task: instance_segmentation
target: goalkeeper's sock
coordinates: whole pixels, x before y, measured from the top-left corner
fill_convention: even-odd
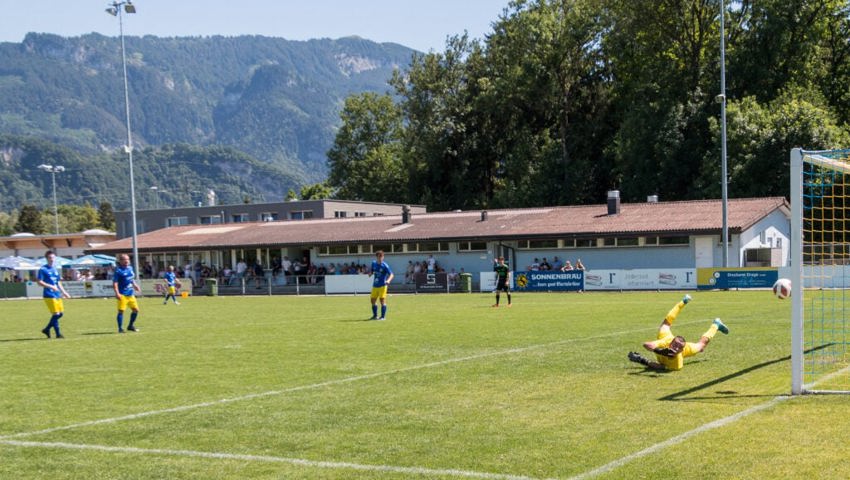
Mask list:
[[[686,304],[684,301],[680,301],[669,311],[665,317],[665,321],[671,326],[675,320],[680,312]]]
[[[713,339],[713,338],[718,331],[719,329],[717,324],[713,323],[712,324],[709,328],[709,329],[701,336],[706,338],[709,340]]]

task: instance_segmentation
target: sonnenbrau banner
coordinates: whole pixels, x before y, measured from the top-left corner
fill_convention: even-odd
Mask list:
[[[514,284],[514,289],[518,291],[579,291],[584,290],[584,271],[578,270],[571,271],[536,271],[514,272],[513,276]]]
[[[770,267],[756,267],[748,268],[745,267],[741,268],[697,268],[697,289],[727,289],[750,288],[771,288],[778,278],[778,272],[776,268]]]

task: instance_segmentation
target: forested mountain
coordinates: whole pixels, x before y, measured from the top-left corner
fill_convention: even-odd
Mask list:
[[[184,190],[200,190],[187,179],[192,176],[205,188],[213,188],[222,200],[229,197],[280,200],[291,190],[326,179],[326,153],[332,143],[343,101],[349,94],[367,91],[385,92],[393,70],[408,65],[413,51],[397,44],[380,44],[354,37],[299,42],[258,36],[169,38],[126,36],[131,122],[139,171],[135,179],[140,190],[165,184],[163,178],[180,178]],[[0,43],[0,134],[5,134],[0,172],[4,179],[0,210],[50,196],[49,175],[13,161],[34,157],[34,163],[51,163],[49,157],[36,157],[35,153],[60,152],[68,172],[57,184],[60,202],[77,203],[107,195],[119,209],[128,205],[113,188],[126,183],[123,147],[126,141],[122,63],[119,39],[95,34],[66,38],[48,34],[28,34],[21,43]]]
[[[225,204],[282,200],[290,188],[298,191],[297,181],[281,167],[261,162],[230,147],[218,146],[201,147],[184,144],[168,144],[158,147],[146,147],[134,151],[134,175],[138,208],[186,206],[206,201],[207,191],[214,190],[218,203]],[[0,211],[11,211],[23,205],[32,205],[52,210],[52,175],[37,168],[39,164],[62,165],[65,171],[56,174],[56,195],[58,204],[79,205],[88,204],[96,207],[105,201],[121,210],[130,206],[128,160],[124,152],[84,154],[54,143],[29,137],[7,136],[0,135]],[[268,192],[274,192],[271,199]]]

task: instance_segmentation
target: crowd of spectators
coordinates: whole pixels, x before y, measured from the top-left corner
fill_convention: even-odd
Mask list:
[[[532,264],[526,267],[526,271],[560,271],[581,270],[585,270],[585,267],[581,260],[582,259],[577,259],[574,266],[569,260],[566,260],[562,263],[558,256],[554,256],[551,262],[548,261],[546,257],[542,257],[542,261],[535,257]]]

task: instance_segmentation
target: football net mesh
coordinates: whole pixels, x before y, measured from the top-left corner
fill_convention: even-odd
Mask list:
[[[803,286],[792,290],[792,342],[794,346],[792,357],[792,393],[850,393],[850,356],[847,351],[850,340],[850,224],[850,150],[820,151],[816,152],[797,150],[792,153],[792,287]]]

